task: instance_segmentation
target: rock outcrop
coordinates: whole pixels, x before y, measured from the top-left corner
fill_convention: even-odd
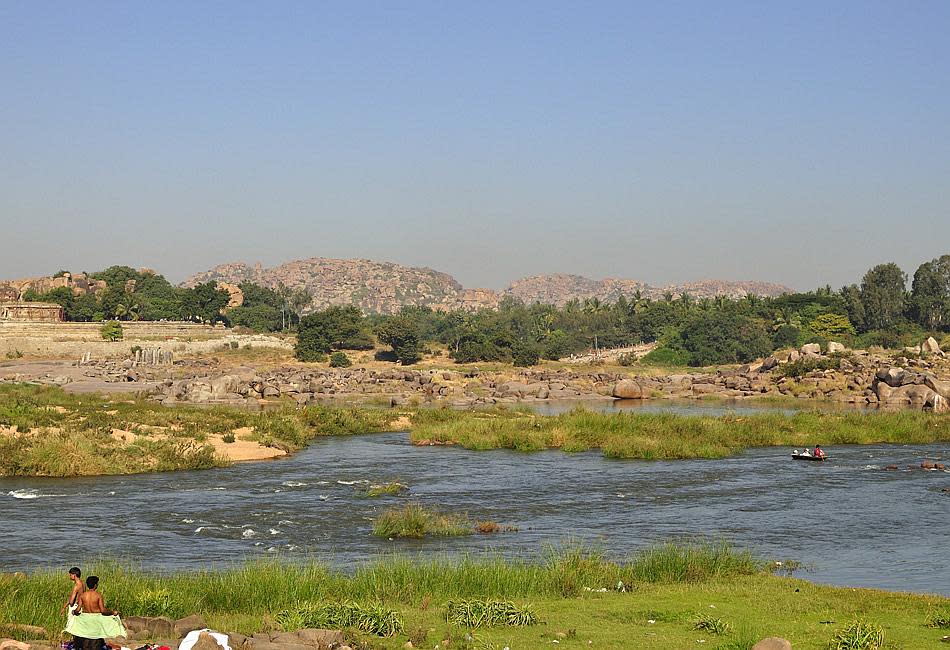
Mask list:
[[[719,296],[739,297],[750,294],[770,296],[792,291],[787,287],[771,283],[711,281],[656,287],[635,280],[615,279],[594,280],[576,275],[561,274],[539,275],[518,280],[502,291],[463,288],[452,276],[432,269],[361,259],[312,258],[290,262],[268,269],[243,263],[223,264],[189,278],[182,284],[189,287],[202,282],[213,281],[235,286],[248,281],[273,288],[281,284],[293,289],[306,288],[314,298],[309,309],[318,309],[333,305],[355,305],[367,313],[395,313],[403,306],[426,306],[436,309],[464,309],[495,308],[505,296],[512,296],[530,304],[536,302],[562,306],[572,300],[598,299],[602,302],[615,302],[621,295],[629,298],[638,292],[644,297],[660,298],[669,293],[675,296],[686,292],[697,298]]]

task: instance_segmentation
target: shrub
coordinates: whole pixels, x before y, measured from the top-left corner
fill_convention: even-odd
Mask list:
[[[729,311],[700,313],[690,319],[681,332],[684,349],[692,354],[691,364],[698,366],[732,363],[746,363],[767,355],[772,349],[772,342],[759,322],[741,314]]]
[[[658,347],[641,358],[641,362],[646,365],[669,366],[680,366],[691,365],[692,355],[688,352],[684,350],[665,347]]]
[[[390,345],[398,361],[403,365],[412,365],[421,359],[420,346],[420,338],[415,324],[409,317],[399,315],[391,318],[381,324],[377,330],[377,336],[382,343]]]
[[[239,341],[232,340],[229,345],[230,349],[238,349],[239,345]]]
[[[811,372],[818,370],[827,370],[839,368],[840,363],[840,359],[836,357],[821,357],[819,358],[802,358],[797,361],[784,364],[777,369],[778,373],[786,377],[795,378],[799,378],[804,376]]]
[[[234,443],[236,439],[234,433],[227,433],[222,436],[222,439],[225,444],[226,443],[231,444],[229,443]]]
[[[884,646],[885,636],[883,628],[876,624],[864,621],[854,621],[843,629],[836,632],[829,646],[830,650],[878,650]]]
[[[950,629],[950,608],[943,611],[933,614],[928,621],[928,627],[940,629]]]
[[[336,351],[330,355],[329,363],[330,367],[337,368],[342,368],[349,367],[353,364],[344,352]]]
[[[306,628],[337,629],[355,629],[382,637],[392,637],[402,632],[404,625],[398,612],[385,608],[381,605],[366,606],[350,601],[336,603],[302,603],[291,609],[281,611],[274,618],[284,631],[294,631]]]
[[[537,345],[532,343],[526,343],[518,342],[512,349],[512,360],[514,366],[525,367],[536,365],[539,361],[540,357],[540,351]]]
[[[730,629],[730,625],[721,619],[707,616],[701,616],[693,622],[692,629],[699,631],[704,631],[719,635],[727,634]]]
[[[794,347],[798,347],[798,343],[801,332],[798,328],[792,325],[785,324],[780,326],[773,334],[772,339],[773,349],[778,349]]]
[[[505,626],[522,626],[535,625],[540,621],[537,616],[531,609],[529,604],[520,607],[509,601],[483,599],[462,599],[449,601],[446,606],[446,621],[454,625],[472,629],[482,627]]]
[[[114,342],[123,339],[123,329],[120,323],[116,321],[107,321],[101,326],[99,332],[104,341],[105,340]]]

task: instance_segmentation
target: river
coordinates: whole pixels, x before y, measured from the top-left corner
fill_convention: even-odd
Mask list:
[[[950,594],[950,491],[950,473],[905,468],[926,458],[946,460],[950,453],[947,445],[901,446],[889,445],[834,447],[828,463],[793,462],[785,448],[759,448],[722,460],[641,461],[604,459],[598,451],[570,454],[557,451],[526,453],[503,450],[475,452],[449,447],[413,447],[404,432],[323,439],[291,458],[206,471],[68,479],[0,479],[0,571],[30,570],[47,566],[64,567],[100,556],[117,556],[165,570],[228,565],[249,557],[277,555],[289,560],[313,557],[344,565],[393,551],[451,553],[492,549],[508,555],[536,556],[545,546],[574,542],[591,544],[616,557],[670,538],[724,539],[769,559],[800,561],[807,567],[796,575],[823,583]],[[444,539],[390,541],[371,536],[371,521],[380,509],[409,499],[518,527],[518,532]],[[398,479],[411,486],[410,497],[362,498],[358,494],[368,484]],[[897,464],[902,470],[886,471],[887,464]]]

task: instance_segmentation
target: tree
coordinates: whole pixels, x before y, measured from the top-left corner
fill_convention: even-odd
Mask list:
[[[403,315],[397,315],[386,320],[378,326],[376,332],[377,336],[382,343],[390,345],[398,361],[403,365],[411,365],[421,359],[420,340],[416,327],[411,319]]]
[[[832,340],[853,336],[856,331],[847,316],[841,314],[831,313],[824,313],[815,317],[808,325],[808,329],[817,336],[823,339]]]
[[[355,306],[332,306],[320,311],[314,312],[302,318],[298,326],[298,339],[302,336],[315,337],[326,342],[328,349],[371,349],[373,345],[372,337],[367,328],[366,320],[361,311]]]
[[[865,311],[860,288],[855,284],[843,286],[839,293],[844,303],[844,306],[849,320],[858,331],[866,331],[866,322]]]
[[[868,329],[886,329],[894,327],[903,316],[905,304],[907,276],[896,264],[892,263],[878,265],[870,269],[862,279],[861,288],[861,299],[865,313],[865,319]]]
[[[222,311],[227,305],[230,299],[228,292],[218,288],[214,280],[194,286],[192,289],[185,290],[182,296],[182,315],[187,319],[196,320],[200,322],[215,322],[224,319]]]
[[[531,341],[518,341],[512,348],[512,357],[513,365],[520,367],[527,367],[535,365],[539,362],[540,356],[540,350],[538,345]]]
[[[100,335],[105,340],[114,342],[122,339],[124,334],[123,329],[120,323],[116,321],[106,321],[100,328]]]
[[[728,363],[746,363],[766,355],[772,350],[770,338],[761,324],[749,317],[732,311],[718,311],[697,314],[685,325],[680,335],[683,348],[691,354],[691,365],[701,366]]]
[[[911,313],[915,321],[929,330],[950,329],[950,255],[944,255],[931,261],[920,265],[914,275],[910,299]]]

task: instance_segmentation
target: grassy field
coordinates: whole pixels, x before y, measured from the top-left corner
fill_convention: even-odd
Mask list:
[[[391,556],[357,567],[349,574],[318,564],[285,564],[274,561],[247,564],[220,571],[159,574],[112,562],[83,568],[100,576],[105,601],[127,615],[165,615],[174,617],[201,612],[213,629],[248,634],[264,630],[291,630],[308,621],[352,621],[350,635],[369,648],[401,648],[408,638],[418,647],[433,647],[450,638],[452,648],[538,648],[557,640],[564,648],[648,648],[678,650],[690,647],[749,649],[757,639],[774,634],[790,639],[796,648],[826,648],[834,633],[857,619],[882,627],[890,648],[929,648],[945,634],[950,598],[823,586],[772,575],[752,555],[720,545],[664,546],[649,549],[620,562],[611,562],[589,550],[569,549],[530,559],[505,561],[495,556],[426,559]],[[58,611],[71,586],[64,572],[39,572],[27,577],[0,577],[0,609],[5,621],[43,626],[53,640],[62,624]],[[25,635],[0,625],[0,634]]]
[[[412,420],[411,436],[413,440],[457,444],[465,448],[480,450],[502,448],[529,451],[556,448],[571,452],[600,448],[605,456],[615,458],[667,459],[727,457],[752,446],[791,446],[887,443],[923,444],[950,440],[950,417],[915,411],[861,413],[805,411],[791,415],[776,412],[745,415],[703,416],[645,413],[599,413],[580,409],[554,416],[538,416],[526,410],[455,411],[443,408],[417,411]]]
[[[168,408],[147,400],[90,394],[70,395],[58,388],[14,384],[0,386],[0,476],[77,476],[209,468],[226,464],[209,442],[211,435],[231,440],[234,436],[291,452],[299,450],[316,437],[390,430],[399,413],[380,409],[311,406],[304,409],[286,408],[264,412],[218,406],[209,408],[187,407]]]

